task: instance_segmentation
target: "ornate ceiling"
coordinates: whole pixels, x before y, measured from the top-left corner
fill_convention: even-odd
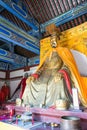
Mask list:
[[[12,56],[13,55],[15,54],[20,55],[29,58],[39,55],[39,50],[40,52],[39,46],[39,42],[42,37],[43,37],[46,30],[46,26],[52,23],[53,23],[59,28],[61,32],[65,30],[69,29],[87,21],[87,0],[1,0],[0,3],[0,48],[10,52]],[[5,62],[7,61],[2,60]],[[1,56],[1,52],[0,54]]]

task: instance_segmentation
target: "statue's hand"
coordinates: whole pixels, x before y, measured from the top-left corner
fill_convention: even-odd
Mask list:
[[[26,84],[29,84],[32,80],[33,82],[35,78],[32,76],[31,76],[26,80]]]
[[[62,79],[62,74],[59,73],[58,72],[54,78],[55,82],[57,82]]]

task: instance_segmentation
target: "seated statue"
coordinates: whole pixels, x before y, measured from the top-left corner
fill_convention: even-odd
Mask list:
[[[54,105],[55,105],[56,101],[61,99],[67,102],[69,106],[71,103],[72,105],[72,93],[71,89],[73,85],[73,84],[69,75],[71,75],[69,70],[67,66],[65,65],[55,49],[51,52],[49,58],[48,56],[42,65],[36,72],[36,73],[31,75],[27,80],[26,87],[23,97],[23,100],[25,104],[30,104],[32,106],[40,106],[40,104],[41,104],[48,107]],[[53,45],[53,48],[55,47],[54,43]]]
[[[40,106],[40,104],[45,105],[43,106],[49,107],[56,104],[56,102],[61,100],[67,102],[68,106],[67,104],[68,107],[72,105],[72,87],[74,87],[78,89],[79,99],[82,105],[87,106],[87,99],[86,88],[85,84],[87,83],[87,79],[80,76],[80,74],[76,65],[76,63],[72,54],[68,48],[58,46],[56,41],[56,37],[54,34],[51,40],[50,39],[52,48],[48,50],[48,52],[45,57],[45,60],[43,57],[43,62],[41,63],[40,64],[36,72],[29,77],[26,82],[26,87],[22,99],[23,97],[24,104],[28,104],[32,106]]]
[[[27,83],[26,89],[25,92],[26,93],[23,97],[24,102],[27,104],[29,104],[35,106],[39,106],[41,104],[45,106],[48,106],[55,105],[56,101],[56,100],[61,99],[66,100],[69,104],[72,103],[72,99],[70,91],[72,89],[67,87],[72,87],[70,80],[71,80],[69,74],[70,76],[70,72],[68,68],[64,65],[62,60],[61,59],[58,55],[57,52],[53,51],[50,58],[47,58],[43,65],[35,74],[31,75],[32,76],[28,78]],[[71,85],[69,86],[67,83],[64,75],[63,74],[64,71],[65,73],[69,79],[68,78],[68,83]],[[31,78],[31,82],[30,80]]]

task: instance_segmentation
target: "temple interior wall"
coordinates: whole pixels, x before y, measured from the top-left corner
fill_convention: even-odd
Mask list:
[[[86,76],[87,78],[87,56],[77,51],[73,50],[71,50],[72,53],[74,57],[79,71],[82,76]]]
[[[9,84],[10,88],[10,92],[11,94],[9,95],[12,95],[15,90],[20,82],[24,72],[24,69],[19,70],[11,71],[10,74],[9,79],[10,77],[10,86]]]

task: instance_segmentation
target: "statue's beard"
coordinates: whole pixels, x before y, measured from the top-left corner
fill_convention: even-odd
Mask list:
[[[56,67],[57,70],[61,69],[62,65],[63,67],[63,62],[61,58],[59,57],[57,52],[52,52],[52,54],[50,58],[49,59],[48,57],[44,63],[43,67],[46,69],[55,69]]]

